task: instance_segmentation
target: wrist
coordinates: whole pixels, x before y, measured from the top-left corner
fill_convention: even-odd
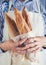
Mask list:
[[[0,44],[0,49],[3,51],[7,51],[7,49],[6,42]]]
[[[3,52],[7,52],[2,48],[2,44],[0,44],[0,50]]]

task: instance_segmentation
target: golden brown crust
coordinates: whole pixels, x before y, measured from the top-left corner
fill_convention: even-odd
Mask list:
[[[9,14],[5,13],[5,19],[7,24],[10,37],[14,37],[18,35],[19,35],[16,25],[13,19],[9,18],[11,17],[7,15]]]
[[[15,22],[17,27],[20,34],[23,34],[29,32],[31,30],[29,28],[22,15],[17,9],[14,9],[14,13],[16,18],[16,21]]]
[[[24,7],[22,11],[22,15],[29,27],[32,32],[32,27],[30,21],[30,19],[28,18],[30,18],[28,14],[27,8]]]

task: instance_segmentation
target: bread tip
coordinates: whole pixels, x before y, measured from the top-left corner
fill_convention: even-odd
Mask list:
[[[5,11],[4,16],[7,16],[7,12],[6,13]]]
[[[24,6],[23,10],[27,10],[27,7]]]
[[[15,15],[17,15],[19,11],[15,8],[14,7],[14,11]]]

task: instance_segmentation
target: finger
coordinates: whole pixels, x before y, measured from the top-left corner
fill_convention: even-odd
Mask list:
[[[12,52],[18,53],[19,54],[23,54],[21,55],[26,54],[26,50],[20,51],[19,49],[18,52],[15,48],[11,50],[13,51]]]
[[[25,48],[25,49],[32,48],[38,45],[34,42],[33,43],[27,44]]]
[[[41,49],[40,47],[34,51],[36,53],[40,51],[41,51],[42,47]]]
[[[38,45],[38,42],[33,42],[31,43],[26,45],[24,49],[32,48]]]
[[[32,38],[27,39],[25,43],[27,44],[35,42],[38,42],[39,39],[35,37],[30,37]]]
[[[38,41],[40,39],[38,38],[42,38],[40,36],[37,36],[29,38],[33,40],[35,41]]]
[[[31,38],[27,39],[25,43],[28,44],[34,42],[34,38]]]
[[[36,53],[40,51],[40,48],[36,48],[38,49],[32,51],[32,53]]]
[[[16,52],[23,55],[27,53],[26,52],[25,49],[24,51],[18,51]]]
[[[16,50],[25,50],[26,49],[35,47],[37,43],[33,42],[35,43],[28,44],[24,47],[20,47],[22,48],[19,47],[16,47]]]
[[[11,48],[11,52],[12,51],[16,52],[16,50],[17,52],[16,47],[12,47],[14,48]]]
[[[32,53],[37,53],[38,52],[43,48],[38,47],[40,48],[35,49],[37,50],[32,51]]]
[[[27,52],[32,52],[40,47],[36,46],[33,48],[31,48],[27,49]]]
[[[18,46],[24,43],[27,39],[28,38],[25,38],[15,43],[15,46]]]

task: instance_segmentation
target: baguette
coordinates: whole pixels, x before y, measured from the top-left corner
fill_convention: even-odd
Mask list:
[[[23,34],[31,31],[30,30],[29,28],[22,15],[17,9],[14,9],[14,12],[16,19],[15,23],[17,27],[20,34]]]
[[[14,37],[18,35],[19,35],[19,33],[17,29],[16,25],[13,19],[11,19],[9,15],[7,14],[9,13],[5,13],[5,17],[6,23],[7,24],[10,37]]]
[[[28,14],[27,8],[24,7],[22,11],[22,15],[28,25],[30,29],[31,32],[32,30],[32,28],[31,23],[29,18],[30,18]]]

